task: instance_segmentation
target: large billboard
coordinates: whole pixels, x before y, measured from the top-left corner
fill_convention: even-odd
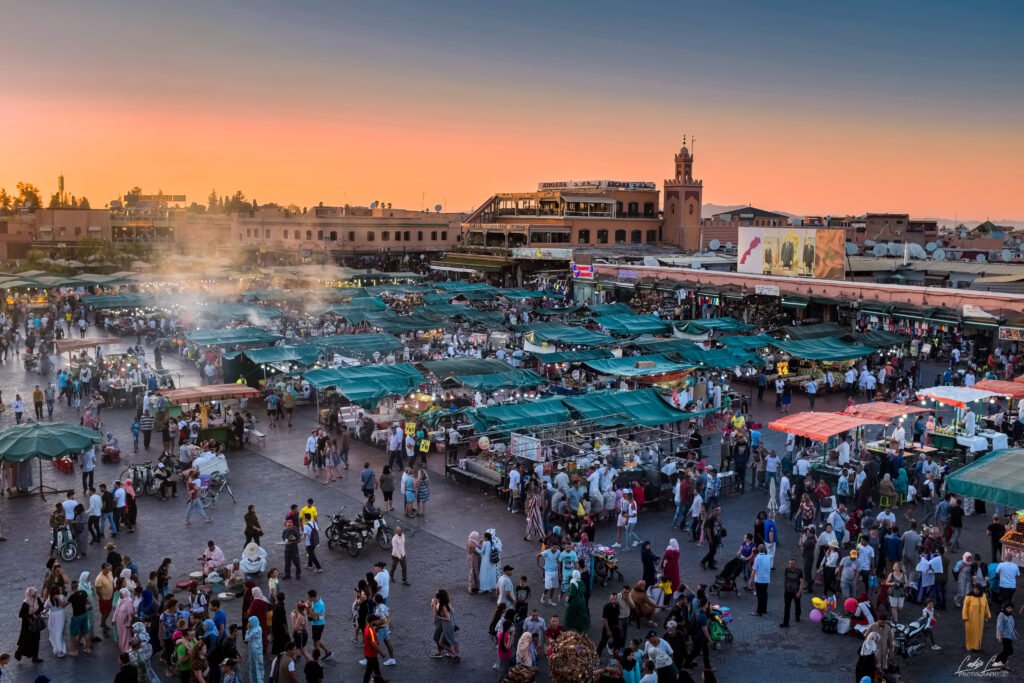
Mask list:
[[[737,270],[744,273],[841,280],[845,277],[845,232],[841,229],[785,227],[739,227],[738,234]]]

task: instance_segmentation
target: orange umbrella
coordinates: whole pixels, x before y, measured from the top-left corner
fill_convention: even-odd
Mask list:
[[[846,414],[868,419],[891,420],[911,414],[932,412],[930,409],[909,405],[878,401],[862,404],[853,405],[844,410]],[[1024,383],[1020,387],[1024,396]]]
[[[974,387],[1011,397],[1017,399],[1024,398],[1024,378],[1019,378],[1013,382],[1000,380],[986,379],[977,382]]]
[[[868,425],[885,425],[887,420],[871,419],[840,413],[806,412],[787,416],[769,423],[769,428],[773,430],[805,437],[815,441],[825,442],[832,436]]]

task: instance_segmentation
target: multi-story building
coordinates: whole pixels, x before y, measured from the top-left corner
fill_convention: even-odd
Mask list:
[[[185,202],[185,195],[166,195],[162,193],[151,195],[127,193],[123,201],[112,201],[109,210],[112,238],[114,242],[171,242],[175,240],[175,230],[177,217],[185,211],[170,204]]]
[[[746,206],[715,214],[709,218],[703,220],[700,226],[701,235],[699,239],[700,249],[707,249],[712,242],[717,241],[720,246],[738,243],[739,227],[780,227],[790,225],[790,219],[787,215],[750,206]]]
[[[252,246],[268,251],[344,254],[364,254],[385,251],[405,253],[446,251],[457,245],[460,239],[459,226],[466,214],[429,212],[378,207],[340,207],[317,206],[297,214],[277,207],[264,207],[248,213],[234,214],[231,219],[232,244]]]

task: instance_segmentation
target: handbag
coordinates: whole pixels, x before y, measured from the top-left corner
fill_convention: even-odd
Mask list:
[[[30,632],[34,633],[38,633],[46,629],[47,627],[46,619],[40,615],[36,615],[29,623],[28,626]]]

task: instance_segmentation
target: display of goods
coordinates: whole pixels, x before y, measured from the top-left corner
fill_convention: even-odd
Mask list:
[[[508,672],[502,680],[505,683],[533,683],[536,679],[536,668],[523,665],[517,665]]]
[[[558,637],[553,646],[549,661],[549,667],[552,683],[582,683],[592,681],[593,671],[599,662],[595,646],[591,639],[587,636],[574,631],[565,631]]]

